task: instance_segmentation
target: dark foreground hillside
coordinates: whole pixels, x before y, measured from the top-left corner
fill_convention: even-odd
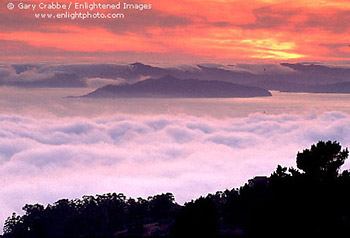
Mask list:
[[[131,199],[117,193],[92,196],[85,196],[81,199],[70,200],[64,199],[46,207],[38,204],[23,206],[25,213],[22,217],[14,214],[6,220],[3,238],[39,238],[43,237],[71,238],[85,237],[200,237],[350,237],[350,171],[339,172],[341,167],[347,158],[349,153],[347,149],[343,150],[338,142],[319,142],[310,148],[298,153],[296,158],[297,168],[286,168],[279,165],[270,177],[256,177],[240,188],[210,194],[187,203],[183,207],[176,203],[172,194],[168,193],[146,198]]]

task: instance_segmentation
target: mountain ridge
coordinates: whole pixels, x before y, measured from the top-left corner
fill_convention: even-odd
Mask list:
[[[210,80],[187,79],[181,79],[168,75],[156,79],[152,78],[144,80],[131,84],[113,85],[109,85],[99,88],[92,92],[80,97],[101,98],[107,98],[111,97],[120,98],[196,98],[232,98],[241,97],[245,98],[250,97],[272,96],[269,91],[261,88],[251,86],[247,86],[215,80],[209,81]]]

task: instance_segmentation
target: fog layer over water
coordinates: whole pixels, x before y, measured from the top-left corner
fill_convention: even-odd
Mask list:
[[[0,202],[2,206],[0,217],[1,222],[14,211],[19,212],[25,203],[40,203],[45,205],[62,198],[74,198],[89,194],[113,192],[120,192],[133,197],[152,195],[163,192],[172,192],[180,203],[208,193],[240,186],[255,175],[270,175],[279,163],[286,166],[295,166],[295,156],[297,152],[320,140],[339,140],[343,146],[350,146],[350,116],[349,95],[290,94],[274,92],[273,97],[245,99],[119,99],[101,100],[64,98],[65,96],[85,94],[87,90],[47,89],[26,89],[0,88]]]

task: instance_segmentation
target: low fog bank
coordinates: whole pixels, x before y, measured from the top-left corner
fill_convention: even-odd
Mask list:
[[[20,212],[23,205],[27,203],[51,203],[61,198],[75,198],[87,194],[121,192],[133,197],[152,195],[163,192],[172,192],[180,203],[210,192],[241,186],[249,179],[258,175],[268,175],[280,164],[287,166],[295,165],[295,157],[297,152],[320,140],[337,140],[345,147],[350,145],[350,115],[342,112],[325,112],[327,113],[298,115],[291,114],[269,115],[261,113],[254,113],[246,117],[221,119],[206,117],[197,117],[186,115],[134,115],[118,113],[112,115],[89,118],[85,117],[72,117],[68,120],[63,117],[38,118],[11,114],[1,114],[0,119],[0,179],[1,183],[0,198],[1,205],[0,220],[4,221],[13,211]],[[349,168],[347,163],[343,169]]]

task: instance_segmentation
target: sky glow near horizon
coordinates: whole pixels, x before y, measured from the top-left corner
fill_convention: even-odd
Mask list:
[[[200,1],[195,0],[165,1],[152,0],[142,1],[132,1],[132,3],[146,3],[152,5],[152,9],[127,11],[125,19],[87,19],[83,20],[55,19],[36,19],[33,13],[57,13],[63,11],[55,10],[21,10],[16,7],[18,3],[39,3],[29,0],[24,1],[14,1],[16,8],[8,11],[5,1],[0,7],[0,49],[3,61],[63,61],[68,60],[85,61],[141,61],[146,63],[155,62],[201,62],[264,61],[349,61],[350,53],[348,34],[350,30],[350,6],[347,1],[313,1],[307,0],[289,1],[277,0],[266,1],[248,0],[224,1],[220,0]],[[86,2],[113,3],[113,1],[87,1],[75,0],[74,3]],[[42,0],[38,2],[49,3],[53,1]],[[56,2],[63,3],[71,2],[62,0]]]

